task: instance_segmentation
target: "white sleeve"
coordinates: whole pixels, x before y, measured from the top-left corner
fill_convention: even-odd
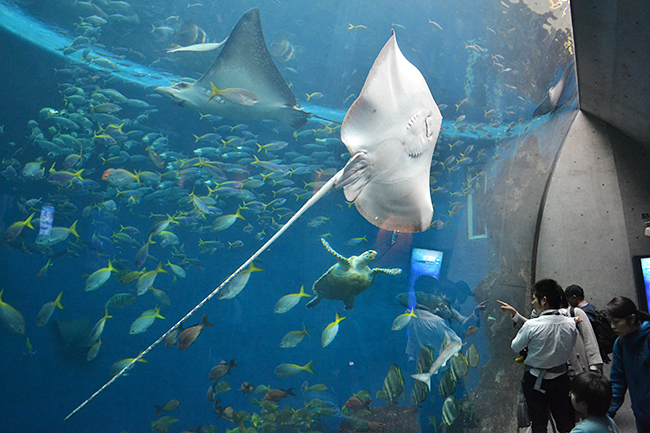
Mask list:
[[[524,324],[515,337],[512,342],[511,345],[512,350],[518,353],[526,347],[528,346],[530,340],[529,331],[529,326],[526,326],[526,322]]]
[[[589,366],[603,364],[603,362],[596,337],[587,314],[581,308],[575,308],[574,311],[576,316],[581,318],[582,322],[577,324],[577,328],[582,337],[584,344]]]

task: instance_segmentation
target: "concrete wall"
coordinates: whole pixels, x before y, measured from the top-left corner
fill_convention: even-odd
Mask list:
[[[638,303],[632,266],[632,256],[650,254],[650,237],[643,236],[645,224],[640,214],[650,212],[650,154],[639,144],[604,122],[584,112],[579,112],[571,128],[558,159],[549,188],[541,225],[537,259],[537,278],[553,277],[564,287],[573,283],[581,285],[585,290],[588,301],[601,308],[613,297],[619,295],[630,297]],[[616,417],[616,422],[620,432],[636,431],[628,394]],[[610,365],[605,365],[605,374],[609,376]]]
[[[586,299],[601,308],[615,296],[620,295],[636,300],[635,285],[631,259],[630,238],[633,230],[644,239],[643,228],[632,224],[626,224],[626,214],[633,212],[624,207],[615,155],[617,143],[623,141],[619,133],[613,145],[608,125],[584,112],[579,112],[569,132],[558,160],[549,188],[540,230],[536,275],[537,279],[554,278],[564,287],[577,283],[585,289]],[[639,186],[635,183],[624,188],[628,193],[625,202],[638,202]],[[639,240],[639,244],[645,243],[646,252],[650,252],[650,238]],[[637,254],[643,250],[643,246],[639,245],[634,247]],[[624,177],[633,177],[634,171]]]
[[[645,224],[642,217],[643,213],[650,214],[650,151],[611,126],[607,125],[607,131],[609,139],[612,145],[624,215],[626,223],[630,256],[650,254],[650,237],[644,236]]]

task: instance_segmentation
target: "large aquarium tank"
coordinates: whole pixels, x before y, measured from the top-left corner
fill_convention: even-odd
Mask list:
[[[535,274],[536,240],[547,184],[578,106],[569,2],[565,0],[347,1],[242,0],[224,1],[179,0],[0,0],[0,156],[0,316],[2,432],[409,432],[516,432],[516,401],[523,368],[509,345],[516,331],[496,300],[506,301],[527,315]],[[270,245],[264,245],[293,218],[292,225]],[[397,216],[419,220],[417,224],[395,223]]]

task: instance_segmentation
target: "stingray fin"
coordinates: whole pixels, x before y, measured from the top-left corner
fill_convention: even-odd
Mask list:
[[[311,116],[311,114],[294,106],[292,106],[283,111],[282,116],[282,122],[287,124],[296,129],[300,129],[305,126],[308,122],[308,120]]]
[[[368,154],[365,152],[358,152],[351,158],[345,166],[340,176],[335,180],[334,187],[339,188],[343,187],[345,196],[348,201],[355,201],[362,191],[364,187],[371,179],[371,173],[368,169],[370,162]]]

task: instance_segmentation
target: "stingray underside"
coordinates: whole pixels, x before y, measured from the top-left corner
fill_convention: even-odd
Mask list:
[[[433,216],[433,209],[429,187],[429,174],[431,162],[442,120],[440,112],[420,71],[405,58],[400,51],[393,34],[378,56],[370,71],[359,97],[350,108],[342,125],[341,138],[353,156],[340,179],[347,199],[354,202],[360,213],[369,221],[380,228],[393,231],[419,232],[427,229]]]

